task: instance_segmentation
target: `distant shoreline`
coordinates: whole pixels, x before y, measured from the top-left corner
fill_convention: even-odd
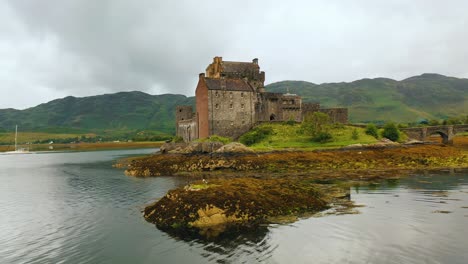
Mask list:
[[[119,149],[145,148],[157,148],[161,146],[164,142],[108,142],[90,143],[86,143],[81,143],[54,144],[30,144],[30,151],[38,152],[43,151],[92,151],[96,150]],[[0,152],[12,151],[14,150],[14,146],[5,145],[3,146],[0,145]]]

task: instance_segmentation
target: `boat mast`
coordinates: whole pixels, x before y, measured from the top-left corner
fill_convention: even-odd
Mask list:
[[[15,151],[17,151],[17,126],[16,124],[15,133]]]

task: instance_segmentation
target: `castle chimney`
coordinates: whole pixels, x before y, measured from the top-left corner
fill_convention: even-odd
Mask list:
[[[252,60],[253,64],[258,64],[258,58],[255,58]]]
[[[199,79],[201,79],[205,77],[205,73],[200,73],[199,75]]]

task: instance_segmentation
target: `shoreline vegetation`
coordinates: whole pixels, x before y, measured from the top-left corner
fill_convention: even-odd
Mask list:
[[[358,145],[348,148],[312,150],[296,149],[265,151],[263,147],[256,151],[214,151],[203,153],[197,150],[197,144],[189,145],[190,153],[185,153],[179,147],[175,150],[136,159],[128,159],[119,166],[126,169],[125,173],[130,176],[141,177],[174,176],[183,176],[188,178],[191,184],[169,191],[165,196],[144,209],[144,218],[164,231],[177,236],[189,236],[210,239],[260,227],[270,223],[279,223],[278,218],[293,221],[302,216],[310,216],[327,209],[337,210],[346,213],[356,213],[354,204],[349,200],[349,186],[380,184],[379,181],[395,181],[417,171],[444,170],[463,171],[468,168],[468,136],[455,137],[454,147],[435,143],[398,144],[393,142]]]

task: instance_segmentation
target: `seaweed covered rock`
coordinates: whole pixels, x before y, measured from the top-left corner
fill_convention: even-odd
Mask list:
[[[286,173],[290,175],[297,173],[303,174],[319,171],[381,170],[396,169],[461,168],[466,168],[468,164],[468,155],[464,152],[453,147],[434,145],[414,145],[410,146],[360,148],[338,150],[316,151],[297,151],[262,153],[221,153],[199,154],[177,154],[155,155],[134,160],[127,166],[126,175],[145,177],[151,176],[187,174],[201,173],[206,174],[212,172],[217,175],[221,172],[230,173],[246,172],[258,174]]]
[[[292,216],[307,212],[316,212],[329,208],[330,201],[337,197],[349,197],[349,192],[342,190],[338,191],[324,190],[317,185],[306,180],[292,179],[270,179],[236,178],[225,180],[214,180],[209,183],[200,183],[169,191],[167,195],[155,203],[145,208],[144,216],[147,221],[155,223],[158,228],[169,232],[189,234],[209,238],[215,237],[222,233],[228,233],[255,228],[261,224],[273,222],[275,217]]]

